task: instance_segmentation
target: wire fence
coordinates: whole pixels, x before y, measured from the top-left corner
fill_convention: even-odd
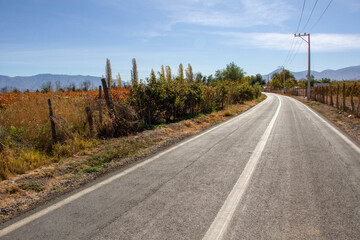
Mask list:
[[[340,110],[354,115],[360,118],[360,84],[358,84],[356,80],[352,82],[334,83],[328,86],[323,86],[311,87],[310,97],[312,101],[316,101],[325,104],[329,105]],[[307,97],[307,89],[303,88],[277,89],[271,89],[267,88],[262,91],[267,92],[296,96]]]

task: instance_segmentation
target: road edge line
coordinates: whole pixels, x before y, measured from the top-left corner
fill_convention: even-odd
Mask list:
[[[288,98],[293,100],[298,103],[299,103],[303,106],[319,119],[324,123],[334,132],[349,145],[357,152],[360,154],[360,147],[357,146],[352,140],[342,133],[328,122],[320,116],[315,111],[305,104],[301,102],[296,99],[289,97]]]
[[[119,173],[96,184],[86,188],[48,207],[18,221],[0,230],[0,238],[33,221],[59,208],[68,204],[89,193],[94,191],[103,186],[110,183],[147,164],[176,149],[198,138],[219,128],[247,115],[255,109],[259,107],[269,100],[267,97],[265,100],[253,107],[247,111],[237,116],[207,130],[199,134],[192,137],[184,142],[182,142],[166,150],[159,153],[154,156],[139,163]]]

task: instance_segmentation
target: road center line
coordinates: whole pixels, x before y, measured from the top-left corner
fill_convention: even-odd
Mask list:
[[[273,128],[281,107],[281,100],[278,96],[279,104],[277,109],[274,115],[264,133],[255,148],[249,160],[237,181],[224,203],[210,227],[203,238],[203,240],[218,240],[223,238],[237,207],[249,184],[251,178],[258,162],[267,142],[271,132]]]
[[[186,141],[176,145],[158,154],[119,173],[107,179],[87,188],[64,199],[46,208],[20,220],[11,225],[0,230],[0,238],[31,222],[59,208],[78,199],[83,196],[96,190],[105,185],[110,183],[147,164],[172,151],[200,137],[215,130],[236,120],[244,117],[254,111],[254,109],[258,108],[270,100],[268,97],[267,99],[244,113],[233,118],[210,129],[200,134],[193,137]]]

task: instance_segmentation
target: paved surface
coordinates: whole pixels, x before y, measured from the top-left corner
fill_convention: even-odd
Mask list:
[[[217,239],[300,239],[359,239],[360,233],[360,152],[359,144],[351,141],[340,131],[310,111],[307,107],[293,99],[273,94],[269,94],[267,99],[247,112],[152,158],[103,178],[94,183],[28,214],[0,226],[0,239]]]

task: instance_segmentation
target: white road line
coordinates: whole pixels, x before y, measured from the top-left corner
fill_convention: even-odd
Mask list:
[[[358,153],[360,154],[360,147],[359,147],[352,141],[346,136],[321,117],[309,107],[306,105],[297,100],[290,97],[287,97],[299,105],[304,107],[308,110],[314,115],[322,122],[327,126],[334,132],[349,145]]]
[[[0,237],[4,236],[29,223],[57,209],[73,201],[78,199],[83,196],[98,189],[103,186],[112,182],[132,172],[137,169],[142,167],[147,164],[172,151],[200,137],[217,129],[234,121],[244,117],[251,113],[254,109],[258,108],[270,99],[268,98],[248,111],[223,123],[204,132],[188,140],[177,145],[154,156],[128,169],[105,180],[83,190],[73,195],[72,195],[65,199],[42,210],[14,223],[5,228],[0,230]]]
[[[281,107],[281,100],[278,96],[279,104],[277,110],[257,145],[254,151],[244,169],[236,183],[224,203],[210,227],[203,238],[203,240],[215,240],[222,239],[224,236],[236,209],[240,202],[243,195],[248,186],[259,159],[264,149],[273,128]]]

